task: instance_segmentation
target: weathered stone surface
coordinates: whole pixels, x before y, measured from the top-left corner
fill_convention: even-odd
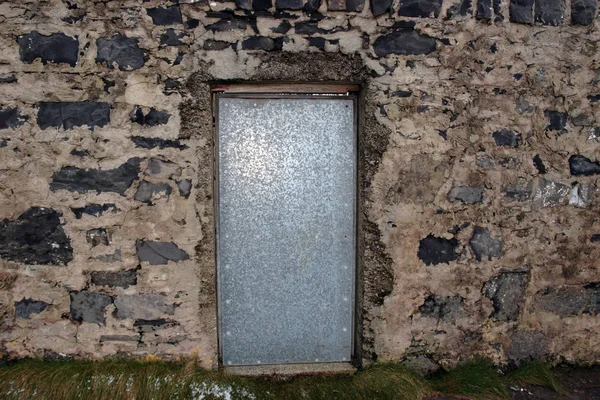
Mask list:
[[[149,8],[146,10],[148,15],[151,17],[153,24],[158,25],[167,25],[182,24],[182,18],[180,8],[179,6],[170,6],[168,7],[163,7]]]
[[[504,242],[501,239],[493,238],[488,229],[478,226],[474,226],[473,234],[469,242],[473,254],[478,261],[485,259],[491,260],[493,257],[498,258],[502,255]]]
[[[94,285],[99,286],[119,287],[126,288],[133,286],[137,284],[137,273],[136,269],[128,269],[114,272],[108,271],[95,271],[91,273],[91,281]]]
[[[20,47],[20,60],[26,63],[32,63],[39,57],[44,65],[49,62],[58,63],[68,63],[72,68],[76,66],[78,59],[79,47],[79,43],[78,39],[68,36],[63,33],[56,33],[46,36],[34,31],[25,35],[19,36],[17,40]]]
[[[143,241],[136,241],[136,247],[137,255],[140,262],[147,262],[152,265],[168,264],[169,261],[175,261],[175,262],[189,259],[189,255],[175,244],[171,242]]]
[[[189,179],[185,179],[177,181],[176,182],[180,196],[185,197],[183,198],[188,198],[191,192],[192,185],[192,181]]]
[[[533,8],[534,0],[510,0],[510,21],[517,23],[525,23],[530,24],[534,22],[533,13]]]
[[[143,180],[139,185],[134,197],[135,200],[149,204],[152,204],[154,200],[162,198],[167,198],[171,195],[172,190],[171,186],[165,183],[153,183]]]
[[[511,202],[512,201],[516,201],[521,202],[526,201],[530,199],[533,191],[533,181],[528,181],[523,178],[518,178],[514,184],[503,186],[501,190],[504,196],[504,200]]]
[[[303,4],[302,0],[275,0],[275,5],[276,9],[281,10],[298,10],[302,9]]]
[[[426,18],[431,16],[436,17],[438,16],[441,9],[442,1],[440,0],[401,0],[399,8],[398,14],[402,16],[415,17],[422,17]]]
[[[568,286],[552,287],[537,293],[534,298],[534,310],[543,311],[554,313],[563,316],[575,316],[583,314],[600,315],[600,284],[596,283],[592,283],[582,287],[572,286]]]
[[[560,205],[564,203],[570,191],[569,187],[566,185],[544,179],[540,179],[534,195],[534,205],[538,208],[552,207]]]
[[[458,242],[455,238],[449,239],[434,236],[430,234],[425,238],[420,240],[417,256],[427,265],[434,265],[442,263],[446,263],[448,264],[452,261],[456,260],[458,256],[457,250]]]
[[[440,366],[434,362],[428,357],[424,355],[417,355],[415,356],[411,356],[402,361],[401,364],[412,371],[414,371],[425,377],[430,376],[440,370]]]
[[[58,128],[62,128],[66,130],[79,126],[87,125],[91,131],[96,127],[102,127],[106,125],[110,122],[110,104],[103,102],[85,102],[46,102],[40,103],[37,118],[37,123],[41,129],[46,129],[50,127]]]
[[[5,108],[0,110],[0,129],[16,128],[22,125],[26,120],[26,118],[21,116],[20,110],[16,108]]]
[[[595,187],[588,184],[579,184],[572,187],[571,192],[569,199],[568,204],[571,205],[582,208],[586,208],[591,206],[593,202]]]
[[[101,63],[106,62],[108,67],[112,68],[114,63],[118,64],[119,69],[123,71],[139,69],[144,66],[144,51],[138,47],[138,38],[130,38],[120,34],[116,34],[111,38],[99,38],[97,41],[97,53],[96,62]]]
[[[281,50],[283,45],[283,38],[279,38],[273,39],[269,37],[263,36],[254,36],[243,40],[242,45],[243,50],[267,50],[265,51]]]
[[[188,36],[185,32],[177,32],[172,28],[168,28],[160,37],[160,41],[161,45],[172,46],[178,46],[186,44],[180,40]]]
[[[547,171],[545,166],[540,156],[539,155],[535,155],[533,158],[533,161],[534,165],[540,174],[545,174]]]
[[[546,25],[550,25],[554,26],[562,24],[564,19],[564,0],[535,0],[535,18],[536,22],[540,22]]]
[[[497,146],[514,147],[518,147],[520,142],[520,134],[512,130],[504,129],[500,129],[502,130],[495,131],[492,135],[495,142]]]
[[[113,263],[122,261],[121,249],[116,249],[114,253],[110,254],[101,255],[94,257],[90,259],[95,260],[102,262],[109,263]]]
[[[130,158],[127,162],[116,168],[107,170],[91,169],[84,169],[70,166],[64,167],[52,175],[52,180],[50,184],[51,191],[66,190],[82,193],[89,191],[106,192],[115,192],[123,196],[125,192],[138,177],[140,170],[140,164],[141,160],[138,158]]]
[[[135,136],[130,139],[134,142],[136,147],[147,149],[152,149],[158,147],[159,149],[170,148],[175,148],[181,150],[187,149],[189,147],[187,145],[183,144],[178,140],[173,140],[158,138],[150,138],[138,136]]]
[[[91,244],[91,247],[95,247],[99,245],[109,245],[110,242],[109,235],[106,229],[102,228],[95,228],[87,231],[86,234],[86,239],[89,244]]]
[[[572,155],[569,159],[569,166],[571,175],[576,176],[589,176],[593,175],[600,174],[600,163],[596,161],[592,161],[588,158],[584,156],[580,155]]]
[[[150,108],[147,114],[144,115],[142,108],[138,106],[139,107],[134,108],[130,114],[131,121],[137,123],[141,125],[150,126],[155,126],[164,124],[168,123],[168,121],[171,115],[165,111],[159,111],[154,108]]]
[[[457,16],[463,16],[472,15],[472,0],[462,0],[458,3],[453,3],[447,10],[446,19],[451,19]]]
[[[455,323],[457,319],[464,314],[463,298],[459,296],[447,296],[429,295],[418,309],[422,316],[433,318],[438,320],[450,323]]]
[[[51,209],[34,207],[21,214],[16,221],[0,220],[0,258],[5,260],[30,264],[65,265],[74,258],[70,240],[66,235],[60,221],[61,214]]]
[[[235,3],[236,3],[236,7],[242,9],[246,10],[250,10],[252,9],[250,0],[236,0]]]
[[[142,319],[147,320],[160,319],[164,314],[172,315],[175,309],[175,305],[167,303],[166,297],[161,295],[147,294],[135,294],[131,295],[117,295],[114,301],[116,309],[115,316],[120,319]]]
[[[181,168],[176,164],[172,162],[168,161],[161,160],[156,158],[151,158],[148,163],[148,166],[145,172],[148,175],[157,178],[164,179],[168,179],[180,174]]]
[[[408,55],[429,54],[436,50],[436,41],[434,38],[421,34],[410,28],[396,30],[389,34],[378,37],[373,44],[374,51],[377,57],[384,57],[390,54]]]
[[[387,12],[391,9],[392,1],[393,0],[370,0],[370,2],[371,10],[374,16],[378,16],[383,14]]]
[[[14,303],[15,310],[15,314],[16,318],[29,319],[31,314],[38,314],[45,310],[50,304],[46,302],[37,300],[33,300],[29,298],[24,298],[19,301]]]
[[[100,343],[111,342],[138,342],[140,339],[138,335],[101,335],[99,341]]]
[[[108,306],[113,303],[113,298],[105,294],[82,291],[78,292],[70,292],[70,309],[71,319],[75,321],[92,323],[105,324],[106,320],[105,311]]]
[[[490,317],[495,320],[500,321],[517,321],[519,314],[521,305],[523,301],[529,278],[528,273],[523,271],[507,271],[493,277],[485,283],[482,290],[482,294],[491,300],[493,304],[494,310]]]
[[[74,214],[77,219],[81,219],[84,214],[90,215],[96,217],[101,217],[104,213],[109,211],[114,212],[118,211],[116,205],[111,203],[106,204],[90,204],[80,208],[71,208],[71,210]]]
[[[571,0],[571,20],[572,24],[579,25],[590,25],[593,23],[596,10],[596,0]]]
[[[477,8],[476,17],[477,19],[481,19],[490,20],[492,17],[492,0],[479,0],[477,3]]]
[[[323,0],[307,0],[303,7],[303,10],[308,12],[312,12],[316,11],[320,8],[322,1]]]
[[[329,11],[345,11],[346,9],[346,0],[327,0],[328,10]]]
[[[560,112],[553,110],[547,110],[543,113],[548,119],[548,125],[546,129],[552,131],[557,131],[561,133],[569,133],[566,129],[567,113]]]
[[[465,204],[473,205],[474,204],[483,202],[483,194],[485,190],[484,186],[473,187],[465,186],[453,186],[449,192],[447,197],[449,201],[454,201],[459,200]]]
[[[507,355],[510,361],[516,364],[526,363],[527,362],[537,360],[541,360],[549,354],[548,341],[545,335],[539,332],[517,331],[511,335],[511,340]]]

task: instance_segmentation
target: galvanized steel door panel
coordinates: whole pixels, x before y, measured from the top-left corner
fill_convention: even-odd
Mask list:
[[[346,96],[269,96],[220,94],[216,96],[217,156],[217,268],[220,351],[223,365],[245,365],[349,361],[352,354],[354,309],[356,177],[355,98]]]

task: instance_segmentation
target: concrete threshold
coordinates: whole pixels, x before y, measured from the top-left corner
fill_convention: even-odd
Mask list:
[[[356,367],[350,363],[346,362],[337,362],[335,363],[317,363],[295,364],[252,365],[248,366],[228,366],[224,367],[225,373],[236,375],[253,376],[266,376],[279,375],[283,376],[300,375],[329,374],[341,374],[350,375],[356,372]]]

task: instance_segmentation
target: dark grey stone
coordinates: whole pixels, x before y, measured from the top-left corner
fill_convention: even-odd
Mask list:
[[[446,322],[455,323],[457,318],[461,317],[464,313],[463,303],[464,299],[459,296],[447,296],[429,295],[418,309],[422,316],[433,318]]]
[[[149,320],[141,319],[134,321],[134,327],[137,328],[140,333],[150,333],[161,329],[170,328],[174,327],[179,325],[179,323],[175,321],[164,319],[159,319]]]
[[[7,108],[3,109],[0,109],[0,129],[4,129],[15,128],[21,126],[27,119],[20,115],[20,110],[16,108]]]
[[[183,198],[188,198],[191,192],[192,185],[192,181],[189,179],[185,179],[177,181],[176,182],[180,196],[185,197]]]
[[[182,169],[176,164],[172,162],[163,160],[157,158],[153,158],[148,161],[148,165],[145,171],[146,174],[153,177],[165,179],[171,178],[175,175],[179,175]]]
[[[571,175],[576,176],[581,176],[579,175],[588,176],[600,174],[600,163],[591,160],[584,156],[580,155],[574,155],[569,158],[569,163],[570,171]]]
[[[149,204],[152,204],[155,199],[162,198],[167,198],[171,195],[172,190],[171,186],[165,183],[151,183],[144,180],[139,185],[134,197],[135,200]]]
[[[15,75],[7,75],[5,76],[0,76],[0,83],[14,83],[18,81],[18,80]]]
[[[272,0],[253,0],[252,2],[252,6],[253,10],[258,11],[264,11],[268,10],[273,7]]]
[[[189,29],[194,29],[198,27],[200,21],[197,19],[193,18],[186,20],[186,27]]]
[[[571,0],[571,20],[572,24],[577,25],[590,25],[593,23],[596,11],[596,0]]]
[[[109,123],[110,119],[110,104],[103,102],[90,102],[84,101],[82,102],[44,102],[40,103],[37,118],[37,123],[41,129],[46,129],[52,127],[60,129],[61,127],[66,130],[79,126],[87,125],[91,131],[97,126],[102,127]]]
[[[126,288],[133,286],[137,284],[137,273],[136,269],[129,269],[114,272],[106,271],[95,271],[91,273],[91,281],[94,285],[99,286],[119,287]]]
[[[600,286],[597,282],[582,287],[570,286],[552,287],[537,293],[534,297],[534,309],[542,311],[551,312],[563,316],[575,316],[583,314],[600,315]]]
[[[313,12],[317,11],[320,7],[321,6],[322,0],[307,0],[303,7],[303,10],[307,12]]]
[[[507,354],[509,361],[517,365],[532,361],[541,360],[549,354],[547,338],[540,332],[517,331],[511,335],[511,342]]]
[[[138,158],[130,158],[127,162],[116,168],[108,170],[90,169],[84,169],[70,166],[64,167],[52,175],[52,181],[49,186],[52,191],[63,190],[67,190],[82,193],[89,191],[104,192],[115,192],[123,196],[125,192],[138,177],[140,170],[140,164],[141,160]]]
[[[593,125],[594,119],[593,121],[593,117],[587,114],[581,114],[574,116],[571,120],[574,126],[589,126]],[[588,98],[589,100],[589,95]]]
[[[485,155],[483,156],[477,157],[476,162],[477,166],[482,168],[489,169],[493,167],[493,163],[491,157],[487,156],[489,155]]]
[[[209,39],[205,40],[205,41],[203,45],[203,49],[206,50],[222,50],[231,46],[232,44],[228,42],[224,41]]]
[[[77,219],[81,219],[84,213],[85,214],[93,216],[98,217],[102,216],[105,212],[109,211],[114,212],[118,211],[116,205],[111,203],[105,204],[92,204],[79,208],[71,208],[71,210],[74,214]]]
[[[303,0],[275,0],[275,5],[276,9],[281,10],[298,10],[302,9],[303,4]]]
[[[78,39],[70,37],[62,33],[55,33],[48,36],[42,35],[35,31],[18,37],[17,41],[20,47],[20,60],[26,63],[33,63],[35,59],[40,58],[43,64],[49,62],[58,63],[68,63],[72,68],[76,66],[78,59],[79,47],[79,43]]]
[[[516,104],[516,110],[521,114],[529,114],[534,112],[535,111],[535,107],[530,104],[524,97],[524,96],[520,95],[517,99]]]
[[[21,214],[16,221],[0,220],[0,259],[28,264],[57,265],[65,265],[73,259],[73,250],[69,239],[66,235],[60,221],[61,214],[49,208],[42,208],[34,207]]]
[[[101,63],[106,62],[108,67],[112,68],[115,62],[118,66],[121,71],[131,70],[135,70],[144,66],[144,51],[138,47],[138,38],[130,38],[120,34],[116,34],[111,38],[101,38],[97,39],[97,53],[96,62]]]
[[[554,207],[563,204],[567,197],[571,189],[566,185],[541,178],[538,182],[538,186],[535,192],[534,199],[534,206],[537,208]]]
[[[217,31],[243,30],[247,28],[248,22],[244,20],[236,19],[230,20],[232,19],[223,19],[212,24],[206,26],[206,30]]]
[[[308,42],[309,46],[312,46],[320,49],[323,50],[325,49],[326,39],[321,37],[305,37]]]
[[[427,18],[433,16],[437,18],[441,9],[442,0],[401,0],[398,13],[400,16],[415,17],[420,17]]]
[[[518,147],[520,142],[520,135],[516,132],[512,130],[505,129],[501,129],[501,130],[493,132],[492,136],[497,146]]]
[[[504,196],[504,200],[511,202],[512,201],[522,202],[530,199],[533,191],[533,181],[528,181],[523,178],[518,178],[516,182],[513,184],[502,187],[501,190]]]
[[[3,139],[0,139],[0,148],[7,147],[8,145],[8,141]]]
[[[113,303],[112,297],[105,294],[97,293],[93,293],[85,291],[78,292],[70,292],[70,309],[71,319],[75,321],[92,323],[105,324],[106,320],[105,313],[106,307]]]
[[[591,242],[600,242],[600,234],[593,234],[590,239]]]
[[[375,41],[373,45],[374,50],[377,57],[384,57],[390,54],[409,55],[430,54],[436,50],[436,40],[428,35],[421,34],[410,28],[406,28],[393,31],[392,33],[378,37]]]
[[[173,315],[175,309],[175,305],[166,303],[166,296],[149,294],[134,294],[132,295],[120,295],[116,297],[114,302],[116,309],[115,316],[120,319],[143,319],[148,320],[160,318],[163,314]]]
[[[263,50],[270,51],[275,50],[279,50],[282,48],[276,48],[276,42],[278,41],[268,37],[262,36],[255,36],[244,39],[242,43],[242,48],[245,50]]]
[[[565,6],[563,0],[535,0],[535,22],[541,22],[542,24],[556,26],[562,24],[564,19],[564,10]]]
[[[458,255],[456,251],[458,246],[458,242],[455,238],[449,239],[434,236],[431,234],[419,241],[418,258],[422,260],[427,265],[434,265],[442,263],[449,263],[457,259]]]
[[[50,304],[43,301],[28,299],[24,298],[19,301],[14,303],[15,310],[15,314],[16,318],[29,319],[31,314],[36,314],[40,313],[46,309]]]
[[[346,11],[349,12],[362,12],[364,8],[365,2],[365,0],[346,0]]]
[[[180,40],[187,37],[187,33],[183,32],[177,32],[172,28],[168,28],[160,37],[160,41],[161,45],[172,46],[176,46],[183,45],[186,44]]]
[[[327,31],[318,27],[317,23],[308,21],[309,22],[299,22],[295,24],[294,29],[295,33],[301,35],[324,34],[328,32]]]
[[[502,255],[503,243],[501,239],[492,238],[488,229],[477,226],[474,226],[473,234],[469,242],[472,251],[476,259],[480,261],[486,257],[489,261],[494,257],[498,258]]]
[[[547,171],[545,166],[540,156],[539,155],[535,155],[533,158],[533,162],[540,175],[541,174],[545,174]]]
[[[91,244],[92,247],[95,247],[99,245],[105,245],[105,246],[109,245],[109,235],[106,229],[102,228],[94,228],[96,229],[91,229],[86,232],[86,237],[87,243]]]
[[[522,303],[529,278],[528,273],[523,271],[512,271],[510,272],[503,272],[498,275],[493,277],[483,285],[482,294],[491,300],[495,311],[491,314],[491,318],[498,321],[516,321],[519,315],[521,303]]]
[[[141,125],[149,126],[153,126],[162,125],[167,123],[171,115],[165,111],[161,111],[151,108],[145,116],[142,109],[140,106],[135,107],[130,114],[131,121],[137,123]]]
[[[370,0],[371,10],[374,16],[378,16],[390,11],[392,4],[392,0]]]
[[[567,113],[560,112],[553,110],[547,110],[543,113],[548,119],[549,124],[546,128],[546,130],[554,131],[558,131],[562,133],[569,133],[566,129]]]
[[[138,258],[141,262],[147,262],[153,265],[161,265],[168,264],[169,261],[175,261],[175,262],[189,259],[189,255],[175,244],[171,242],[141,241],[136,241],[136,250]]]
[[[175,148],[181,150],[187,149],[189,147],[183,144],[178,140],[173,140],[158,138],[150,138],[138,136],[131,137],[131,139],[137,148],[152,149],[158,147],[159,149],[170,148]]]
[[[465,204],[473,205],[474,204],[483,202],[483,194],[485,190],[484,186],[473,187],[465,186],[453,186],[449,192],[447,197],[449,201],[454,201],[459,200]]]
[[[140,339],[138,335],[101,335],[99,339],[100,343],[109,342],[139,342]]]
[[[148,15],[151,17],[153,24],[158,25],[168,25],[181,24],[183,23],[181,14],[180,7],[175,5],[176,6],[163,7],[149,8],[146,10]]]
[[[274,34],[275,33],[285,34],[286,33],[291,29],[292,25],[286,20],[283,20],[277,27],[271,28],[271,30]]]
[[[476,17],[477,19],[481,19],[490,20],[492,17],[492,0],[478,0],[477,3],[476,13]]]
[[[236,3],[236,7],[242,9],[246,10],[250,10],[252,9],[251,4],[251,0],[236,0],[235,3]]]
[[[495,16],[494,17],[494,22],[502,22],[504,21],[504,17],[502,13],[502,9],[501,0],[493,0],[493,7]]]
[[[533,8],[534,0],[510,0],[510,4],[509,8],[510,12],[510,16],[509,21],[517,23],[523,23],[530,24],[534,22],[533,13]]]

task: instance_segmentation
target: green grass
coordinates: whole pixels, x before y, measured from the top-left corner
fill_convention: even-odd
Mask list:
[[[560,390],[551,370],[543,364],[530,364],[503,377],[489,361],[477,358],[428,380],[395,363],[377,364],[353,375],[329,376],[302,376],[280,380],[234,376],[216,372],[209,372],[197,368],[195,362],[176,363],[130,361],[103,361],[95,362],[22,360],[0,368],[0,399],[27,400],[31,399],[64,400],[76,399],[91,400],[136,400],[233,399],[279,400],[314,399],[340,400],[353,399],[397,399],[418,400],[429,394],[439,393],[458,395],[474,399],[509,399],[507,384],[536,384]]]

